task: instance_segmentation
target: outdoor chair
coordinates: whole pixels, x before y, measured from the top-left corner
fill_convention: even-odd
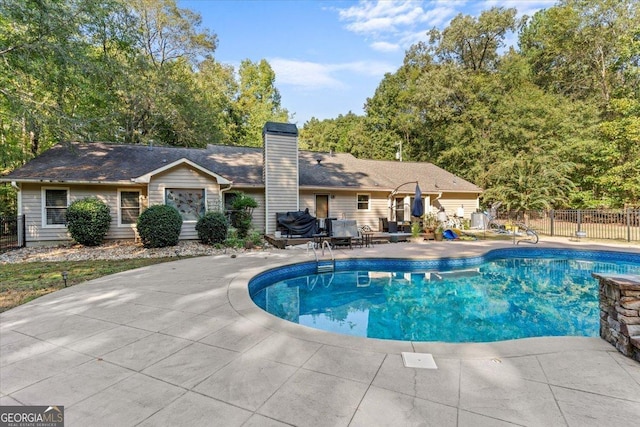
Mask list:
[[[348,246],[351,250],[353,247],[353,240],[358,238],[359,234],[355,220],[335,220],[331,222],[331,233],[330,237],[332,246]]]
[[[371,243],[370,235],[366,237],[365,238],[365,233],[370,233],[372,232],[371,227],[367,225],[362,225],[364,226],[357,227],[358,232],[358,236],[352,239],[355,245],[359,245],[360,249],[361,248],[365,245],[366,242],[367,248]],[[370,241],[364,242],[367,237]]]

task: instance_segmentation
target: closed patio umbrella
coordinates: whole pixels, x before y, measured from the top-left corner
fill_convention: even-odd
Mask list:
[[[418,183],[416,183],[416,187],[415,192],[414,201],[411,212],[412,216],[417,217],[421,217],[424,213],[424,207],[423,203],[421,190]]]

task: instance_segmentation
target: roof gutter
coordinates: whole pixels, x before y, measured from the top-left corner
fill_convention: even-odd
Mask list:
[[[0,178],[0,182],[11,182],[12,187],[14,183],[18,183],[51,184],[69,184],[88,185],[86,184],[95,185],[126,185],[130,186],[134,185],[139,186],[140,184],[135,182],[127,181],[114,181],[72,180],[64,180],[42,179],[6,179]]]

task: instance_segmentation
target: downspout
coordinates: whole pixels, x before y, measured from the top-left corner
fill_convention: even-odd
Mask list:
[[[11,181],[11,186],[16,189],[18,198],[17,201],[18,210],[17,214],[22,216],[22,209],[21,190],[21,186],[15,181]]]
[[[233,184],[232,181],[229,185],[229,187],[222,189],[221,187],[220,192],[220,210],[224,212],[224,192],[231,190]]]
[[[11,181],[11,186],[16,189],[17,195],[17,216],[19,217],[23,216],[22,200],[22,196],[21,187],[16,181]],[[18,236],[18,243],[20,247],[26,246],[26,227],[24,223],[27,219],[25,217],[22,225],[19,229]]]

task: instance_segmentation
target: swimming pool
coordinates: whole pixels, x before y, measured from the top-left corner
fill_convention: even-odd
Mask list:
[[[334,273],[316,274],[316,262],[297,264],[267,271],[249,281],[249,295],[259,307],[276,316],[295,323],[327,331],[363,337],[411,341],[486,342],[539,336],[597,336],[599,331],[598,285],[591,272],[603,273],[640,274],[640,255],[620,252],[517,248],[493,250],[482,256],[467,258],[451,258],[426,260],[390,259],[357,259],[337,260]]]

